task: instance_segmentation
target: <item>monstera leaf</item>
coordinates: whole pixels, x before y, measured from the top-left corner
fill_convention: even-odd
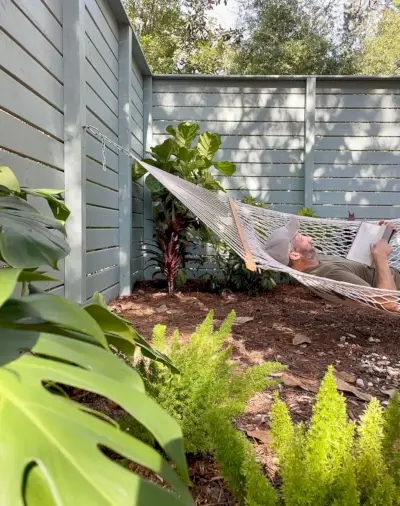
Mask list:
[[[46,295],[36,295],[18,299],[9,299],[0,309],[0,330],[3,367],[0,367],[1,428],[0,439],[2,471],[2,486],[0,490],[0,504],[14,505],[43,506],[84,504],[88,506],[134,505],[151,506],[158,504],[169,506],[184,506],[193,504],[187,488],[172,468],[157,451],[122,431],[102,415],[70,400],[59,386],[79,388],[109,399],[121,407],[151,432],[164,452],[174,463],[181,476],[187,480],[187,471],[181,431],[177,423],[146,394],[139,374],[109,351],[105,335],[98,324],[85,309],[64,299]],[[158,486],[130,472],[104,454],[102,450],[132,461],[153,471],[172,487],[174,493]],[[8,276],[8,292],[18,278],[16,270],[10,270],[0,278],[3,284]],[[63,336],[51,330],[63,328],[68,335]],[[24,355],[15,354],[16,348]],[[40,330],[40,320],[45,330]]]
[[[18,268],[29,268],[48,265],[56,269],[58,261],[66,257],[69,253],[70,249],[64,237],[66,233],[63,224],[57,220],[46,216],[42,214],[20,197],[0,191],[0,258],[11,266]]]

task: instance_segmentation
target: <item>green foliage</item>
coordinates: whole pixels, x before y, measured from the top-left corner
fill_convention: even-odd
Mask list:
[[[298,211],[298,216],[315,217],[315,218],[319,217],[311,207],[308,208],[304,207]]]
[[[398,484],[399,472],[400,407],[398,395],[392,400],[385,414],[375,398],[370,402],[357,429],[354,423],[348,420],[344,397],[337,391],[333,369],[331,366],[321,384],[308,430],[301,424],[296,426],[292,422],[286,405],[277,397],[271,410],[271,427],[272,445],[279,459],[283,501],[286,506],[318,506],[397,505],[400,492]]]
[[[400,73],[399,59],[400,49],[400,16],[399,12],[395,12],[388,6],[382,14],[375,33],[366,37],[358,59],[358,72],[362,74],[371,75],[395,75]]]
[[[189,481],[180,426],[146,393],[140,374],[111,352],[110,347],[131,357],[138,347],[145,356],[163,363],[173,371],[177,371],[166,356],[153,350],[143,338],[135,332],[130,323],[109,312],[102,296],[96,293],[90,303],[82,307],[64,298],[41,292],[29,283],[54,279],[36,270],[42,265],[55,266],[58,260],[64,258],[70,249],[59,232],[66,233],[61,222],[68,218],[69,211],[59,198],[59,191],[21,189],[11,169],[0,167],[0,212],[1,256],[6,265],[0,269],[0,332],[1,336],[0,373],[0,396],[2,400],[0,444],[3,482],[1,492],[1,503],[52,506],[61,502],[67,506],[83,502],[88,505],[129,504],[151,505],[160,504],[175,506],[192,505],[192,499],[181,478]],[[109,418],[71,400],[66,393],[74,388],[85,390],[114,401],[155,439],[162,451],[176,466],[177,473],[159,451],[124,432]],[[161,476],[173,488],[171,492],[127,471],[101,453],[101,448],[141,465]],[[46,217],[25,201],[27,194],[46,199],[56,219]],[[29,285],[28,296],[13,296],[19,282]],[[71,494],[72,484],[76,493]]]
[[[187,254],[187,249],[192,236],[197,236],[200,242],[205,242],[209,236],[209,232],[190,211],[150,174],[146,174],[145,184],[151,192],[154,208],[155,231],[154,242],[157,251],[151,246],[147,250],[151,257],[150,264],[145,268],[157,266],[156,274],[161,274],[167,280],[169,292],[174,290],[176,279],[185,267],[187,262],[195,261],[199,263],[199,258],[190,258]],[[182,122],[175,127],[171,125],[166,128],[166,132],[170,135],[164,142],[151,148],[153,158],[144,161],[167,172],[211,191],[225,191],[223,187],[210,171],[213,166],[221,175],[230,176],[234,174],[236,167],[231,161],[215,161],[214,158],[221,144],[221,136],[215,133],[205,132],[199,134],[200,124],[189,122]],[[134,181],[144,176],[147,172],[138,161],[132,167]]]
[[[220,0],[160,0],[156,2],[152,0],[125,0],[125,5],[129,15],[139,37],[146,58],[153,73],[189,73],[216,74],[222,72],[229,67],[233,54],[233,47],[238,34],[235,30],[222,30],[209,15],[213,8],[220,3]]]
[[[242,370],[239,366],[231,361],[231,349],[224,347],[235,316],[233,312],[227,317],[218,330],[213,330],[213,315],[211,311],[208,316],[191,337],[187,344],[181,344],[176,333],[168,346],[166,339],[166,328],[162,326],[155,326],[153,337],[153,345],[167,354],[180,371],[180,375],[174,375],[163,367],[154,362],[148,365],[142,362],[140,369],[144,375],[148,391],[181,425],[184,436],[186,451],[190,453],[214,453],[223,474],[227,479],[233,493],[244,504],[246,499],[249,504],[274,504],[274,502],[262,502],[266,498],[274,498],[275,494],[255,463],[250,444],[234,430],[231,424],[243,411],[249,398],[262,389],[277,383],[269,376],[285,368],[279,364],[269,362]]]

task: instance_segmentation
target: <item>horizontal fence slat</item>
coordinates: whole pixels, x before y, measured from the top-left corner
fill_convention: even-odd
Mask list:
[[[357,178],[352,178],[348,179],[344,178],[331,179],[325,178],[314,179],[314,191],[323,190],[348,191],[354,190],[361,191],[371,191],[400,192],[400,179],[390,179],[386,178],[358,180]]]
[[[222,138],[221,148],[226,149],[236,149],[249,150],[253,149],[257,150],[264,149],[304,149],[304,137],[284,136],[249,136],[241,135],[243,136],[236,135],[238,136],[227,136]],[[163,142],[171,136],[167,134],[168,135],[153,135],[153,141],[152,146]]]
[[[32,188],[40,188],[45,187],[63,190],[64,188],[64,173],[61,171],[6,151],[0,149],[0,165],[4,165],[10,167],[15,173],[19,181],[21,186]]]
[[[132,185],[132,195],[134,198],[138,198],[143,200],[144,194],[143,186],[136,182],[133,182]]]
[[[34,125],[39,129],[54,136],[58,139],[63,141],[64,137],[64,118],[63,114],[3,71],[0,69],[0,107],[20,117],[24,120]]]
[[[109,170],[103,171],[102,165],[88,158],[87,157],[86,163],[87,179],[95,183],[97,183],[112,189],[118,191],[119,187],[118,178],[118,174],[113,171]]]
[[[160,106],[213,107],[220,107],[245,108],[249,107],[262,108],[278,108],[282,107],[289,108],[304,108],[305,102],[305,96],[297,94],[239,94],[217,93],[176,93],[153,93],[153,106]]]
[[[119,267],[113,267],[87,277],[86,281],[87,291],[87,297],[90,298],[97,291],[101,292],[119,283]]]
[[[338,137],[325,137],[316,139],[315,149],[320,150],[345,150],[364,151],[387,150],[400,151],[400,137],[348,137],[344,138]]]
[[[236,150],[222,149],[217,152],[215,159],[217,161],[228,161],[246,163],[289,163],[291,162],[296,163],[304,161],[304,152],[301,150],[273,150],[269,151],[265,150],[252,150],[254,151]]]
[[[96,127],[102,134],[106,136],[111,140],[116,143],[118,143],[118,136],[105,124],[87,108],[87,124]],[[107,148],[111,151],[118,155],[117,149],[112,146],[110,148],[108,143]]]
[[[86,253],[86,270],[87,274],[91,274],[107,268],[113,266],[118,265],[119,261],[119,247],[90,252]]]
[[[116,210],[98,207],[87,205],[87,228],[118,228],[118,211]]]
[[[155,76],[153,79],[153,92],[192,93],[232,93],[236,94],[255,93],[265,94],[279,93],[304,94],[305,88],[305,79],[300,81],[276,81],[272,82],[264,81],[244,82],[233,84],[231,80],[222,80],[217,83],[207,80],[164,80]]]
[[[400,95],[376,95],[370,94],[360,95],[362,94],[355,95],[349,94],[345,95],[335,94],[321,94],[316,96],[316,108],[360,108],[395,109],[400,108]]]
[[[138,125],[136,121],[135,122],[133,118],[131,118],[131,131],[134,136],[142,143],[143,143],[143,125],[142,127]]]
[[[353,81],[343,81],[343,82],[331,80],[324,80],[322,81],[317,79],[317,94],[366,94],[364,93],[373,94],[400,94],[400,80],[390,80],[390,81],[383,79],[370,80],[366,81],[361,78]]]
[[[390,206],[365,206],[349,205],[345,206],[337,205],[316,205],[312,207],[316,213],[321,217],[326,218],[348,218],[348,211],[354,212],[357,219],[372,219],[376,220],[381,219],[391,219],[400,218],[400,207]]]
[[[297,163],[288,164],[282,163],[272,164],[264,163],[266,164],[254,163],[238,163],[236,166],[235,176],[267,176],[272,177],[277,176],[290,177],[288,176],[303,177],[304,175],[304,167],[302,163],[296,164]],[[214,170],[211,170],[215,175],[218,173]]]
[[[90,14],[107,44],[110,49],[115,57],[118,58],[118,35],[116,36],[110,26],[109,22],[114,16],[108,16],[108,20],[104,12],[104,6],[107,2],[101,0],[98,2],[95,0],[85,0],[86,6]],[[100,9],[100,4],[103,8],[103,9]]]
[[[133,114],[136,118],[137,117],[143,118],[143,101],[138,97],[136,93],[131,93],[131,99],[133,110]],[[137,122],[141,123],[142,119],[141,119]]]
[[[369,192],[359,191],[343,191],[321,192],[315,191],[313,195],[313,204],[330,204],[347,206],[352,205],[377,206],[382,205],[399,205],[399,199],[397,194],[388,192],[377,192],[373,191]]]
[[[230,190],[228,193],[230,197],[240,200],[244,197],[249,195],[255,198],[257,202],[261,202],[270,203],[275,205],[280,204],[304,204],[304,191],[288,191],[258,190],[246,189],[244,190]]]
[[[15,5],[11,0],[4,2],[0,2],[0,17],[2,29],[14,39],[52,74],[61,82],[63,82],[63,60],[62,56],[57,50],[25,15]]]
[[[399,164],[400,160],[400,152],[388,151],[333,151],[317,151],[315,153],[315,163],[317,164],[321,163],[334,164],[363,164],[367,165],[372,164]]]
[[[88,204],[100,206],[112,209],[119,209],[119,192],[87,181],[86,184],[86,200]]]
[[[245,108],[241,109],[219,108],[183,107],[174,107],[166,108],[165,107],[153,107],[153,120],[184,120],[191,121],[195,120],[234,121],[246,121],[263,122],[267,121],[288,122],[304,121],[304,109],[289,109],[291,108],[281,109]]]
[[[142,242],[144,239],[144,231],[143,227],[132,227],[132,237],[135,243],[136,242]]]
[[[100,164],[102,164],[102,147],[101,143],[98,139],[93,137],[91,134],[87,133],[86,139],[86,149],[87,155],[91,158],[95,160]],[[113,170],[114,172],[118,172],[118,156],[115,152],[110,150],[108,146],[106,146],[106,167]]]
[[[94,22],[91,15],[86,9],[85,14],[85,28],[86,32],[93,43],[97,49],[103,59],[116,78],[118,78],[118,60],[103,37],[102,34]]]
[[[106,290],[101,291],[101,293],[107,303],[109,303],[114,300],[117,299],[120,293],[120,289],[119,282],[118,284],[106,289]]]
[[[131,268],[132,276],[135,276],[142,272],[144,268],[144,261],[143,257],[139,257],[131,260]]]
[[[45,36],[54,46],[58,50],[60,54],[63,54],[63,43],[62,28],[60,24],[53,16],[48,9],[44,8],[43,4],[41,0],[18,0],[18,5],[27,17]]]
[[[118,117],[116,112],[111,110],[102,99],[96,93],[89,85],[86,85],[86,96],[87,106],[95,115],[99,117],[102,121],[114,134],[116,137],[118,134]]]
[[[62,170],[64,169],[64,144],[40,132],[31,126],[0,110],[0,148],[2,147],[18,154],[23,155],[35,160]]]
[[[229,190],[233,189],[258,190],[304,190],[304,179],[299,177],[266,177],[254,176],[243,177],[237,176],[239,177],[218,177],[219,180],[225,189]]]
[[[86,245],[87,251],[109,248],[119,245],[119,233],[118,229],[89,229],[86,231],[87,235]]]
[[[118,114],[118,99],[113,93],[103,80],[98,74],[89,62],[87,60],[86,71],[86,81],[90,86],[102,100],[105,104],[114,114]]]
[[[361,165],[326,165],[320,166],[316,165],[314,168],[314,178],[332,177],[341,178],[339,177],[348,178],[387,178],[385,177],[393,178],[400,177],[400,166],[380,165],[365,166]]]
[[[395,123],[400,121],[400,109],[375,109],[371,108],[355,109],[343,109],[337,108],[335,109],[316,109],[315,114],[316,122],[349,122],[351,123],[356,122],[387,123]]]
[[[63,111],[63,85],[48,72],[13,40],[7,36],[5,32],[0,31],[0,60],[6,71],[12,74],[19,80],[26,84],[26,86],[30,88],[60,110]]]
[[[326,123],[316,123],[316,136],[325,136],[330,137],[337,136],[342,137],[346,136],[351,137],[396,137],[398,132],[398,125],[394,123],[350,123],[333,123],[328,122]]]
[[[138,140],[137,140],[135,136],[131,135],[131,150],[140,158],[144,157],[143,156],[143,144]]]
[[[48,293],[55,295],[59,297],[64,297],[65,295],[65,289],[64,285],[48,290]]]
[[[86,57],[92,66],[117,99],[118,99],[118,80],[106,63],[102,57],[99,51],[86,33],[86,47]]]
[[[141,89],[143,89],[143,78],[142,73],[135,59],[132,59],[131,65],[131,69]]]
[[[42,0],[47,6],[52,13],[62,26],[63,17],[63,13],[62,2],[64,0]]]

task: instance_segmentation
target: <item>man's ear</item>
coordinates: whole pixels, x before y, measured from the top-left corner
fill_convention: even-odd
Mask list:
[[[290,260],[292,261],[296,261],[300,260],[301,256],[298,252],[294,251],[291,251],[289,255]]]

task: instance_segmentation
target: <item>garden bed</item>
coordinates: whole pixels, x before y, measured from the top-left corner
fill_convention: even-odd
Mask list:
[[[362,308],[356,309],[331,304],[314,296],[307,290],[299,286],[283,285],[268,293],[254,297],[241,294],[229,294],[221,296],[188,289],[169,295],[163,290],[151,283],[144,283],[129,297],[121,298],[111,303],[111,309],[132,322],[135,328],[148,338],[155,324],[167,324],[169,336],[177,327],[183,340],[187,338],[203,320],[212,308],[215,312],[216,327],[233,308],[243,323],[234,326],[229,343],[234,349],[233,358],[245,366],[260,363],[267,360],[276,360],[288,366],[289,373],[279,387],[295,421],[309,420],[315,399],[315,390],[330,364],[338,371],[346,373],[343,377],[350,386],[357,388],[356,393],[345,393],[350,417],[357,420],[365,406],[365,400],[358,398],[373,395],[385,404],[388,400],[390,391],[400,386],[400,319],[390,314]],[[246,413],[237,422],[237,427],[245,432],[254,444],[258,458],[270,478],[274,481],[275,461],[268,447],[268,413],[273,395],[270,389],[255,395],[248,404]],[[193,492],[197,505],[226,505],[235,503],[225,490],[213,460],[190,458],[189,462],[192,480],[195,486]],[[200,286],[194,284],[193,289],[199,291]],[[301,386],[292,386],[294,382],[299,382]],[[302,343],[296,345],[294,339]]]

